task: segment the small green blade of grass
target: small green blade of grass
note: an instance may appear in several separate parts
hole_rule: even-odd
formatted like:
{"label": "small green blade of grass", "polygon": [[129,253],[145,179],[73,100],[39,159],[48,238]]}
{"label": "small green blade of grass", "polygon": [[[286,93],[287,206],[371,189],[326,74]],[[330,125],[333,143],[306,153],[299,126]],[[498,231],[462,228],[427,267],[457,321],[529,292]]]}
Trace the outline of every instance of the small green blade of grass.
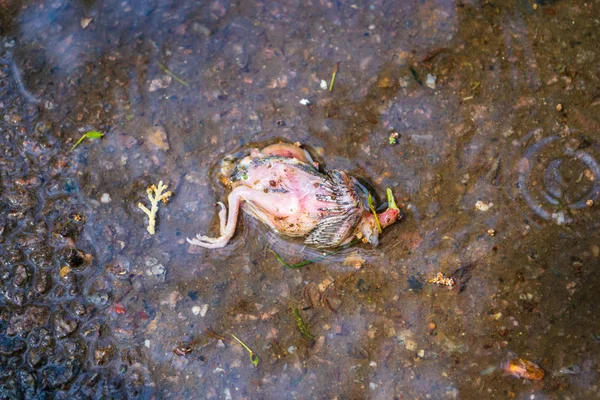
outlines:
{"label": "small green blade of grass", "polygon": [[285,261],[278,253],[271,249],[270,252],[273,253],[277,260],[286,267],[292,269],[297,269],[324,259],[329,256],[336,254],[344,250],[353,246],[361,241],[360,239],[356,239],[351,242],[345,245],[334,251],[325,254],[315,259],[309,260],[305,260],[301,262],[294,264],[290,264]]}
{"label": "small green blade of grass", "polygon": [[187,87],[191,86],[186,82],[180,78],[171,71],[164,66],[163,64],[159,63],[158,62],[159,67],[166,73],[180,83]]}
{"label": "small green blade of grass", "polygon": [[336,77],[339,71],[339,66],[340,62],[337,62],[334,66],[332,74],[332,76],[329,87],[329,91],[332,92],[333,90],[334,85]]}
{"label": "small green blade of grass", "polygon": [[236,336],[232,333],[231,335],[242,347],[248,351],[250,359],[254,367],[258,367],[259,359],[259,357],[243,342]]}
{"label": "small green blade of grass", "polygon": [[308,327],[301,316],[298,308],[294,307],[293,311],[294,317],[295,318],[298,329],[301,333],[304,338],[308,339],[312,339],[313,337],[310,333]]}
{"label": "small green blade of grass", "polygon": [[382,228],[375,208],[373,199],[370,193],[369,192],[368,199],[368,204],[371,211],[374,216],[377,228],[379,233],[382,233]]}
{"label": "small green blade of grass", "polygon": [[80,137],[80,139],[72,146],[71,151],[72,151],[80,144],[86,139],[94,140],[102,138],[104,135],[103,133],[96,131],[89,131]]}
{"label": "small green blade of grass", "polygon": [[285,261],[278,253],[273,250],[270,250],[274,255],[278,261],[284,265],[286,267],[291,269],[295,269],[300,268],[315,262],[319,260],[320,259],[311,260],[307,260],[294,264],[290,264]]}

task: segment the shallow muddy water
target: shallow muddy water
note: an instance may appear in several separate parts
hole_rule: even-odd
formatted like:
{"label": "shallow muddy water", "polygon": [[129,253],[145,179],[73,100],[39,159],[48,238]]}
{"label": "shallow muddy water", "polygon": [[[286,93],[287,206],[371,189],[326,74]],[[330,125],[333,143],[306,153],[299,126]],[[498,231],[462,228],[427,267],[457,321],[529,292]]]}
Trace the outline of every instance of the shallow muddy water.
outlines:
{"label": "shallow muddy water", "polygon": [[[7,1],[0,4],[0,398],[394,399],[598,399],[600,324],[598,317],[600,249],[600,136],[599,1],[562,1],[226,1]],[[228,246],[216,251],[190,246],[184,238],[218,231],[216,202],[227,198],[216,172],[223,157],[250,146],[281,141],[307,144],[321,164],[370,179],[381,198],[386,187],[392,187],[405,218],[385,231],[377,248],[361,244],[324,258],[295,241],[283,241],[247,217]],[[149,204],[146,189],[162,180],[175,194],[159,207],[155,236],[146,232],[147,218],[137,203]],[[520,358],[543,369],[523,379],[505,371]],[[283,266],[271,250],[290,263],[317,258],[317,262],[293,270]],[[71,148],[82,135],[93,130],[106,134]],[[438,275],[453,279],[450,286],[428,282]],[[340,66],[331,92],[329,86],[336,63]],[[248,350],[259,358],[254,368]]]}

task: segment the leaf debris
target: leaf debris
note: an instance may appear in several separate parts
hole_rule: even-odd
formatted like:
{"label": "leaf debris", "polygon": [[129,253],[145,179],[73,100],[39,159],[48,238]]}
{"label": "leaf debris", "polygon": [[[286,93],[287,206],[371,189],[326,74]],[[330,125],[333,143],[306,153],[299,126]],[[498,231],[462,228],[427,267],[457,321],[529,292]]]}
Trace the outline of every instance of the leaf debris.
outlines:
{"label": "leaf debris", "polygon": [[441,272],[438,272],[436,276],[433,278],[428,279],[427,283],[432,283],[440,285],[449,286],[454,286],[455,282],[454,279],[450,278],[446,278]]}
{"label": "leaf debris", "polygon": [[310,333],[308,327],[301,316],[298,308],[294,306],[293,311],[294,317],[296,321],[296,324],[303,337],[307,339],[312,339],[313,337]]}
{"label": "leaf debris", "polygon": [[418,73],[413,67],[409,67],[409,69],[413,77],[418,84],[422,86],[423,84],[423,83]]}

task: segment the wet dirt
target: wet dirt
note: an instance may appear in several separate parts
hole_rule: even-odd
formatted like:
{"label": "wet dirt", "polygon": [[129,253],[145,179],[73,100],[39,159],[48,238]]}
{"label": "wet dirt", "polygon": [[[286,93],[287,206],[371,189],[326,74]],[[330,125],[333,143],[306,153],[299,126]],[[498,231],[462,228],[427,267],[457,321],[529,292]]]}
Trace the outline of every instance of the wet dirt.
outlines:
{"label": "wet dirt", "polygon": [[[552,1],[368,2],[290,1],[72,1],[0,1],[0,398],[331,398],[598,399],[600,328],[597,312],[600,247],[599,131],[598,2]],[[384,232],[379,247],[357,246],[298,269],[287,269],[272,255],[271,248],[291,263],[320,255],[294,242],[283,242],[246,217],[231,243],[221,251],[189,247],[184,238],[218,231],[215,203],[228,194],[214,173],[222,157],[252,144],[282,140],[305,143],[326,166],[370,178],[380,195],[391,186],[403,208],[404,220]],[[156,236],[146,232],[147,219],[138,202],[148,205],[146,188],[163,180],[175,195],[159,208]],[[543,379],[522,379],[503,372],[510,359],[527,359],[544,370]],[[106,133],[102,139],[88,140],[69,150],[90,129]],[[257,368],[232,335],[240,339],[259,359]],[[453,287],[430,283],[439,274],[453,278]],[[332,92],[328,88],[335,64],[340,66]],[[389,144],[392,133],[398,132],[397,145]]]}

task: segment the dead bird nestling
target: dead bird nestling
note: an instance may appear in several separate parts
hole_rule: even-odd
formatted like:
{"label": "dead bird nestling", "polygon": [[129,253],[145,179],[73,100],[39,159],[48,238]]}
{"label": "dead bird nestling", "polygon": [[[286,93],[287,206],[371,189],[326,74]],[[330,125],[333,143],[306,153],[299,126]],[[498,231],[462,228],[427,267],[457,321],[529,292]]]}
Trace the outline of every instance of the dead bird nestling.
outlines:
{"label": "dead bird nestling", "polygon": [[191,244],[207,248],[223,248],[234,234],[240,207],[247,213],[282,235],[293,237],[306,237],[304,243],[322,248],[335,247],[349,243],[355,236],[376,246],[382,229],[396,222],[401,216],[390,189],[387,190],[388,208],[377,215],[372,204],[364,204],[363,198],[368,194],[362,185],[342,171],[336,170],[320,172],[309,153],[297,145],[282,143],[268,146],[262,150],[252,149],[249,155],[239,160],[228,158],[222,168],[226,184],[233,189],[228,197],[229,213],[223,203],[219,202],[220,236],[215,238],[199,235],[194,239],[186,239]]}

